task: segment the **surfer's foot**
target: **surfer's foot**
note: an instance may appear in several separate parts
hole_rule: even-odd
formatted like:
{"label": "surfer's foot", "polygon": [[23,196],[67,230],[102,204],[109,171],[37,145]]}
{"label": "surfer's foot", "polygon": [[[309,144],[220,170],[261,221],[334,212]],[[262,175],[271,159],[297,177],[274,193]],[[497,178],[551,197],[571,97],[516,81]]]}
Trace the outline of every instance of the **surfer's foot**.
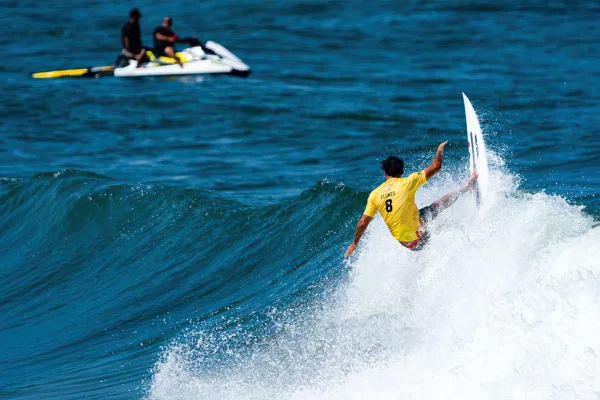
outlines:
{"label": "surfer's foot", "polygon": [[478,176],[478,174],[476,170],[471,174],[471,175],[467,182],[467,186],[470,187],[474,187],[475,184],[477,180]]}

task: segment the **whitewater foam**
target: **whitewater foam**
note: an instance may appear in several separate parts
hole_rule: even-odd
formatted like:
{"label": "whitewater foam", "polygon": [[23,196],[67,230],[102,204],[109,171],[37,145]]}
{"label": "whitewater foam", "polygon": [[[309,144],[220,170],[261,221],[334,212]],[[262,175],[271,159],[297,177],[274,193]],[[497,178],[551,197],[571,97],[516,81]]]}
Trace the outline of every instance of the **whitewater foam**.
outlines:
{"label": "whitewater foam", "polygon": [[[350,264],[349,278],[320,305],[306,310],[303,317],[284,322],[276,338],[260,345],[250,344],[250,356],[237,355],[223,368],[209,369],[197,359],[211,355],[209,349],[226,344],[230,338],[195,332],[195,345],[174,343],[156,365],[148,390],[148,399],[240,398],[341,399],[420,399],[475,398],[482,399],[600,398],[600,229],[593,229],[593,220],[578,206],[571,205],[562,198],[541,193],[518,192],[519,179],[497,168],[491,174],[492,195],[483,210],[475,210],[471,196],[466,195],[431,224],[432,240],[426,249],[417,253],[407,251],[396,244],[379,217],[374,220],[362,242],[357,256]],[[420,206],[430,203],[457,186],[460,179],[445,175],[419,192],[418,202]]]}

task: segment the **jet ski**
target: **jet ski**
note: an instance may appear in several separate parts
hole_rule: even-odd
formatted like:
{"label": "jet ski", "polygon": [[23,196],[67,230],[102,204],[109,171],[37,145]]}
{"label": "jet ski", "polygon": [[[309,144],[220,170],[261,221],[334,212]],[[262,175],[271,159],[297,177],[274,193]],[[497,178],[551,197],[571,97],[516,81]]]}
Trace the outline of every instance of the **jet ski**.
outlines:
{"label": "jet ski", "polygon": [[149,50],[142,66],[138,68],[137,61],[120,55],[115,63],[105,66],[56,71],[33,73],[32,78],[92,77],[96,78],[108,76],[123,77],[168,76],[200,75],[207,74],[225,74],[242,77],[247,77],[251,71],[249,66],[224,47],[214,41],[208,41],[203,45],[198,41],[191,43],[191,47],[176,53],[182,65],[177,64],[175,59],[167,57],[157,57]]}

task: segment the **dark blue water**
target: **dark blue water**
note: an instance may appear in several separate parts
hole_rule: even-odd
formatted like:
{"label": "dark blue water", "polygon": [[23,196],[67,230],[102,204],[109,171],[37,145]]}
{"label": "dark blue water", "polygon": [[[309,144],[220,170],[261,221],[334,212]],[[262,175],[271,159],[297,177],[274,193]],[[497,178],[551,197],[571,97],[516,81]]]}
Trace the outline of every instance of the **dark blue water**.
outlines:
{"label": "dark blue water", "polygon": [[[599,282],[600,159],[599,6],[596,2],[437,2],[281,1],[144,2],[118,5],[88,0],[77,2],[8,1],[0,5],[3,21],[0,104],[0,397],[20,399],[59,398],[171,399],[210,398],[528,398],[590,398],[599,391],[600,326],[594,322],[600,309]],[[378,219],[373,224],[356,259],[347,264],[342,258],[370,190],[380,183],[379,161],[391,153],[402,155],[410,172],[427,166],[439,142],[449,139],[444,172],[422,191],[417,202],[422,206],[454,188],[466,177],[467,154],[462,91],[470,97],[479,115],[491,154],[494,199],[486,212],[477,213],[466,198],[439,223],[431,249],[416,256],[397,248]],[[29,79],[32,72],[102,65],[113,61],[119,49],[119,32],[132,5],[141,8],[144,40],[168,13],[178,34],[221,43],[252,67],[251,77],[48,80]]]}

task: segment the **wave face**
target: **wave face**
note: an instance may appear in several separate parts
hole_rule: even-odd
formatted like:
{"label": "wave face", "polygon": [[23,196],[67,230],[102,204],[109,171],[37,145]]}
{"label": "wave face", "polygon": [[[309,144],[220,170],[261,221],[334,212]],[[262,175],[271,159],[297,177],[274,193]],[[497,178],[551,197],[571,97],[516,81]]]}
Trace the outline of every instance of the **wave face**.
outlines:
{"label": "wave face", "polygon": [[[0,305],[4,321],[0,339],[7,344],[3,357],[4,395],[18,394],[22,398],[141,397],[146,399],[389,398],[405,397],[424,398],[593,398],[600,388],[597,371],[600,348],[600,294],[597,289],[600,272],[600,233],[593,218],[561,197],[518,190],[519,179],[497,166],[492,169],[492,193],[484,208],[476,210],[470,195],[463,198],[430,226],[434,238],[425,250],[416,254],[397,246],[379,217],[372,223],[356,257],[346,263],[341,258],[368,195],[327,180],[289,200],[258,203],[201,190],[124,183],[102,176],[75,170],[1,181],[0,247],[4,285]],[[419,191],[418,205],[428,204],[459,185],[467,171],[438,176]]]}
{"label": "wave face", "polygon": [[[224,331],[199,324],[166,346],[149,382],[146,399],[270,399],[459,398],[503,399],[508,398],[594,398],[600,389],[599,361],[600,347],[600,293],[597,286],[600,276],[600,229],[594,229],[594,220],[560,197],[518,191],[518,179],[496,168],[493,174],[493,194],[483,210],[475,211],[472,198],[465,197],[430,226],[435,236],[429,247],[420,253],[407,252],[396,244],[380,219],[376,219],[363,242],[358,256],[347,265],[349,271],[323,296],[291,313],[271,304],[270,311],[272,333],[256,337],[253,325],[233,321],[235,328]],[[423,189],[419,204],[433,201],[458,184],[449,175]],[[338,240],[318,242],[317,258],[342,249]],[[309,274],[327,274],[328,267],[322,262],[311,263]],[[320,223],[330,221],[326,212],[319,217]],[[348,189],[337,189],[332,196],[341,196]],[[309,240],[314,236],[306,231]]]}
{"label": "wave face", "polygon": [[[0,219],[3,288],[0,307],[4,320],[1,338],[8,343],[4,358],[6,365],[19,366],[4,371],[9,390],[47,396],[49,388],[53,388],[64,397],[65,390],[92,396],[101,393],[123,394],[123,388],[140,393],[140,375],[146,374],[163,345],[181,332],[200,325],[235,331],[241,326],[254,332],[256,337],[273,334],[270,322],[274,307],[285,309],[287,304],[314,297],[344,272],[339,269],[339,253],[350,232],[349,214],[365,200],[366,193],[356,193],[336,183],[322,183],[288,201],[259,206],[248,204],[212,192],[168,187],[124,184],[105,177],[81,171],[69,170],[53,174],[40,174],[30,179],[1,181],[0,204],[4,204]],[[46,370],[33,388],[25,375]],[[111,386],[90,387],[89,381],[111,381]]]}

